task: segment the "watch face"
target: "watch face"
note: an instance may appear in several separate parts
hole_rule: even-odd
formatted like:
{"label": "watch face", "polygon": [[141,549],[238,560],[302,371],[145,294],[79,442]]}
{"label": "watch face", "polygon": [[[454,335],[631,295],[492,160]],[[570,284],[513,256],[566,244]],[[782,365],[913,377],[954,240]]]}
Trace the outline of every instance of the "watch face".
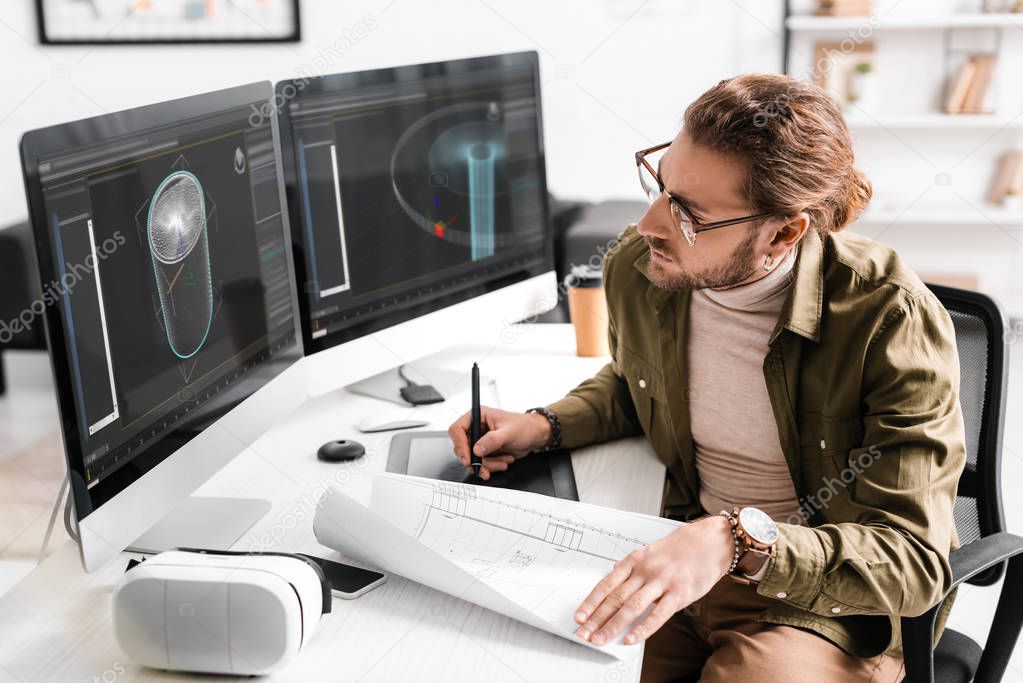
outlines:
{"label": "watch face", "polygon": [[764,512],[756,508],[747,507],[740,510],[739,519],[743,529],[754,541],[764,544],[774,544],[778,539],[778,528],[774,521]]}

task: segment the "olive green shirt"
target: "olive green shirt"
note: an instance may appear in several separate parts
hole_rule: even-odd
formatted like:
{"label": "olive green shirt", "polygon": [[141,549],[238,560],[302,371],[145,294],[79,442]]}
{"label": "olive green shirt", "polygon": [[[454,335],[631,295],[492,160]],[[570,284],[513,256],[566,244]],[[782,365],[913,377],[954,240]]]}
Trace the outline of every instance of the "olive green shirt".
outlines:
{"label": "olive green shirt", "polygon": [[[821,237],[811,229],[802,240],[792,286],[771,337],[763,369],[780,440],[806,525],[781,523],[777,554],[760,583],[749,588],[778,601],[757,620],[802,627],[819,633],[855,656],[901,655],[900,617],[921,615],[945,597],[937,620],[940,635],[952,604],[949,550],[958,547],[952,510],[966,451],[963,421],[958,398],[959,370],[953,324],[943,306],[893,250],[862,236],[844,232]],[[642,237],[630,227],[609,252],[604,268],[612,362],[551,407],[561,420],[563,445],[570,448],[644,433],[668,470],[663,515],[686,521],[717,512],[701,510],[687,402],[700,399],[689,391],[687,349],[688,291],[670,292],[651,283],[646,274],[649,252]]]}

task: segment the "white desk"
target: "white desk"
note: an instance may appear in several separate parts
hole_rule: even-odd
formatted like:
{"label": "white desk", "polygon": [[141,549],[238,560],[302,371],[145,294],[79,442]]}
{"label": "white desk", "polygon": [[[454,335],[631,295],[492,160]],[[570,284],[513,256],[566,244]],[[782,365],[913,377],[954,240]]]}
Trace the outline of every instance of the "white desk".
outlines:
{"label": "white desk", "polygon": [[[325,616],[315,636],[296,660],[272,676],[272,681],[486,681],[584,681],[597,683],[639,680],[641,647],[633,660],[619,661],[458,599],[392,575],[385,585],[353,601],[334,599],[332,613]],[[243,550],[300,551],[335,559],[338,555],[316,543],[311,528],[316,499],[327,485],[346,485],[353,478],[384,471],[391,434],[360,434],[351,426],[367,413],[394,406],[339,390],[310,400],[299,412],[274,427],[196,492],[201,495],[260,497],[270,500],[274,507],[234,547]],[[96,574],[84,574],[75,546],[69,542],[0,599],[0,682],[190,680],[188,676],[137,667],[115,643],[110,615],[110,592],[127,564],[128,554]],[[516,411],[553,401],[601,367],[603,360],[574,357],[574,340],[569,326],[524,326],[512,343],[495,348],[459,347],[437,355],[429,362],[440,367],[466,370],[478,359],[485,374],[498,378],[502,407]],[[582,501],[652,514],[659,511],[665,469],[641,438],[573,452],[578,490]],[[340,465],[317,461],[316,447],[329,439],[355,437],[367,446],[367,455],[357,461]],[[417,408],[414,414],[432,420],[427,429],[444,429],[468,407],[468,397],[454,397],[445,403]]]}

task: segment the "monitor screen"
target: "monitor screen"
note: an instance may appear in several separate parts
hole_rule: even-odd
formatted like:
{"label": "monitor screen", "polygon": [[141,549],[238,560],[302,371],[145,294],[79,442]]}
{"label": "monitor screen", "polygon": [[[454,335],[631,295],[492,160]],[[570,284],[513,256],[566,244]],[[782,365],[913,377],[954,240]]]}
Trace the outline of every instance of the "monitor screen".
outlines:
{"label": "monitor screen", "polygon": [[275,100],[281,115],[283,153],[307,352],[319,350],[551,270],[551,253],[536,53],[531,52],[391,68],[278,83]]}
{"label": "monitor screen", "polygon": [[27,133],[21,147],[40,268],[45,314],[78,513],[82,518],[174,452],[212,422],[301,356],[294,281],[272,120],[252,115],[266,107],[272,93],[268,82],[183,99]]}

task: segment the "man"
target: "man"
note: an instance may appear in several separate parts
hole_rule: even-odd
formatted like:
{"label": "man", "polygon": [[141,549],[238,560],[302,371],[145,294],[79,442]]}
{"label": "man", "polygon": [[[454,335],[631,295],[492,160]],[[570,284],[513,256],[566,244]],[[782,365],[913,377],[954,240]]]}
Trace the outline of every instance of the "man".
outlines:
{"label": "man", "polygon": [[[699,676],[700,680],[897,681],[904,675],[898,619],[921,614],[942,599],[951,584],[948,552],[957,546],[952,510],[965,453],[953,325],[941,304],[891,249],[840,230],[856,217],[872,196],[870,183],[853,165],[852,143],[839,110],[820,88],[779,75],[745,75],[721,82],[690,105],[674,142],[637,153],[637,167],[652,204],[638,224],[625,231],[604,263],[612,362],[557,403],[522,415],[488,408],[482,411],[487,432],[475,447],[486,477],[530,453],[559,445],[568,449],[644,432],[668,471],[664,515],[691,523],[622,559],[577,610],[578,637],[602,645],[625,633],[624,643],[646,642],[642,679],[649,682]],[[467,416],[450,428],[456,455],[468,466]],[[954,596],[948,596],[938,618],[942,629]]]}

